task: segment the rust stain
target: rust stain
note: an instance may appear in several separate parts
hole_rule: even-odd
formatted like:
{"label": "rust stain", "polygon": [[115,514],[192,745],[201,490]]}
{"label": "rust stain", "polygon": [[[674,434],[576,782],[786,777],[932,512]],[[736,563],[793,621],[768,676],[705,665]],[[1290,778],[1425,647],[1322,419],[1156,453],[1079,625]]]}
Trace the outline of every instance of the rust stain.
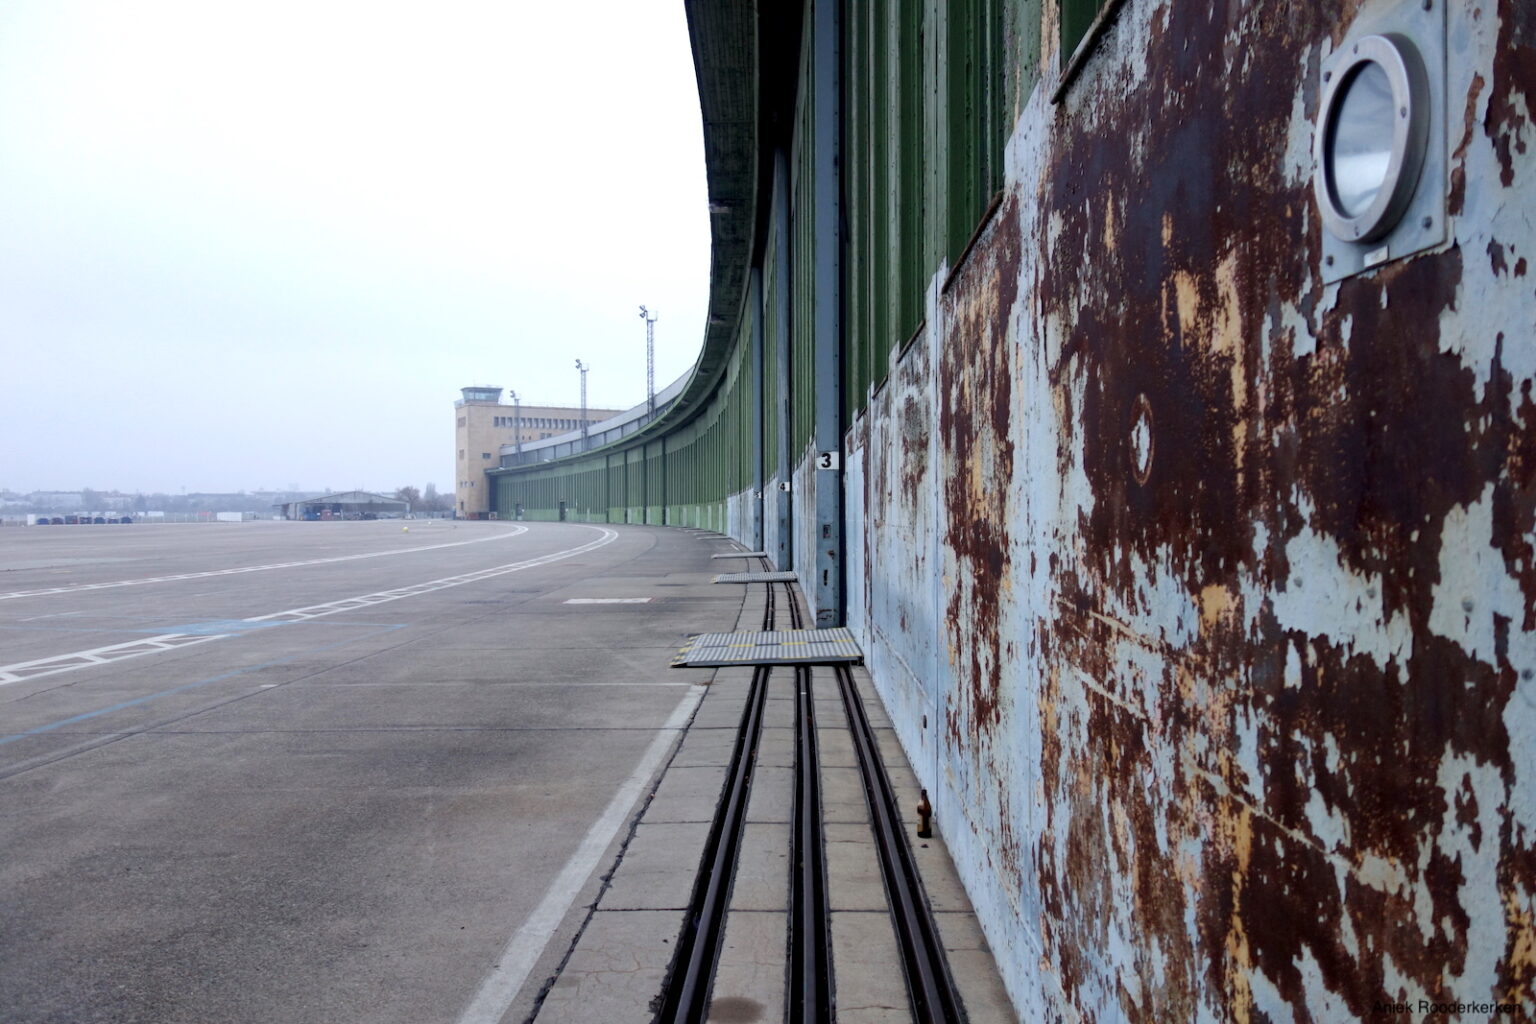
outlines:
{"label": "rust stain", "polygon": [[948,602],[947,619],[963,642],[950,654],[963,685],[963,702],[949,706],[947,728],[954,747],[969,750],[1001,721],[999,677],[1004,655],[999,621],[1001,604],[1007,599],[1012,568],[1008,526],[1015,514],[995,484],[1014,475],[1014,442],[1010,432],[1013,376],[1008,327],[1017,293],[1021,244],[1013,201],[1008,201],[993,220],[993,230],[962,267],[945,298],[947,335],[940,367],[939,430],[945,449],[954,455],[943,482],[946,540],[960,572]]}
{"label": "rust stain", "polygon": [[[1507,941],[1500,981],[1507,999],[1529,1005],[1536,996],[1533,986],[1536,981],[1536,922],[1529,906],[1522,907],[1514,894],[1515,884],[1504,885]],[[1500,880],[1513,884],[1514,878]]]}
{"label": "rust stain", "polygon": [[1481,74],[1475,74],[1467,99],[1463,116],[1463,130],[1461,138],[1452,155],[1453,164],[1450,176],[1450,186],[1447,209],[1451,216],[1459,216],[1464,210],[1466,182],[1466,157],[1474,138],[1477,104],[1487,83]]}
{"label": "rust stain", "polygon": [[[1086,76],[1010,145],[1021,177],[942,292],[932,355],[913,347],[871,419],[871,521],[927,557],[921,528],[937,530],[942,572],[934,612],[951,641],[934,652],[945,699],[935,755],[960,797],[979,869],[998,877],[999,906],[1030,910],[1049,1017],[1088,1020],[1368,1020],[1380,1004],[1411,998],[1531,1000],[1536,983],[1536,850],[1510,794],[1533,781],[1523,719],[1536,619],[1536,382],[1525,336],[1475,306],[1529,287],[1528,150],[1536,134],[1536,5],[1497,0],[1476,17],[1500,19],[1498,53],[1459,81],[1449,187],[1459,232],[1442,248],[1324,287],[1316,203],[1294,157],[1309,143],[1319,55],[1342,38],[1366,3],[1262,0],[1245,4],[1125,4],[1100,56],[1114,70]],[[1053,68],[1055,4],[1045,4],[1042,68]],[[1473,220],[1502,201],[1517,215],[1501,225]],[[889,625],[914,627],[903,604]]]}
{"label": "rust stain", "polygon": [[909,505],[916,505],[919,500],[919,490],[928,473],[928,453],[931,428],[928,408],[914,395],[906,395],[901,410],[901,448],[902,454],[900,474],[903,493]]}
{"label": "rust stain", "polygon": [[[1516,679],[1507,657],[1484,661],[1434,627],[1447,519],[1492,494],[1495,548],[1525,597],[1523,616],[1493,618],[1501,652],[1515,629],[1536,629],[1536,411],[1530,385],[1505,371],[1502,346],[1483,370],[1442,348],[1437,323],[1457,314],[1466,254],[1454,247],[1344,282],[1325,306],[1315,269],[1319,232],[1307,184],[1281,185],[1271,169],[1293,123],[1293,96],[1309,87],[1295,55],[1350,21],[1309,5],[1259,4],[1242,17],[1267,20],[1266,46],[1231,53],[1237,29],[1224,9],[1170,4],[1152,24],[1145,82],[1127,95],[1098,94],[1091,127],[1057,128],[1040,198],[1052,229],[1036,284],[1039,307],[1068,331],[1051,374],[1060,432],[1078,442],[1091,500],[1080,505],[1076,560],[1050,564],[1060,609],[1039,643],[1070,669],[1052,672],[1040,705],[1052,705],[1041,757],[1049,820],[1036,862],[1048,952],[1072,1006],[1089,1009],[1104,991],[1105,967],[1088,952],[1122,930],[1179,965],[1162,993],[1125,995],[1118,1011],[1130,1019],[1189,1019],[1202,991],[1222,991],[1233,1019],[1265,1019],[1255,999],[1257,978],[1307,1020],[1317,981],[1354,1016],[1402,996],[1396,977],[1434,998],[1455,999],[1472,939],[1465,864],[1438,841],[1450,824],[1475,852],[1500,843],[1504,893],[1536,885],[1525,848],[1489,833],[1471,783],[1442,788],[1445,758],[1463,757],[1513,784],[1518,770],[1504,716]],[[1325,537],[1341,581],[1359,580],[1358,614],[1402,626],[1405,644],[1382,656],[1287,626],[1266,595],[1304,585],[1290,552]],[[1524,112],[1536,107],[1536,61],[1519,44],[1502,47],[1491,83],[1473,80],[1451,205],[1461,209],[1478,99],[1488,89],[1487,130],[1509,187],[1532,129]],[[1157,615],[1170,596],[1148,585],[1154,568],[1185,594],[1187,640],[1164,650],[1163,665],[1129,674],[1114,621]],[[1530,915],[1511,902],[1505,995],[1522,998],[1530,982]],[[982,369],[957,360],[943,377],[956,402],[987,400]],[[1504,279],[1527,273],[1515,248],[1492,240],[1483,266]],[[1190,869],[1159,836],[1202,837],[1202,863]],[[985,624],[991,609],[955,598],[950,614],[968,625]],[[1103,879],[1135,878],[1135,900],[1116,906]],[[979,442],[975,429],[945,430],[945,448],[966,451]],[[1531,16],[1500,4],[1507,31],[1530,33]],[[1191,898],[1200,928],[1192,940],[1179,917]],[[969,491],[951,489],[949,515],[962,518]],[[950,539],[976,565],[975,532]],[[1062,715],[1055,702],[1085,707],[1081,722]],[[989,353],[989,343],[966,340],[961,351]],[[1186,879],[1167,891],[1149,880]]]}
{"label": "rust stain", "polygon": [[1536,109],[1536,15],[1529,4],[1511,0],[1500,0],[1498,7],[1501,27],[1500,43],[1495,54],[1493,86],[1490,91],[1485,130],[1494,147],[1501,169],[1500,183],[1507,189],[1515,185],[1515,155],[1527,153],[1527,138],[1534,130],[1529,118]]}

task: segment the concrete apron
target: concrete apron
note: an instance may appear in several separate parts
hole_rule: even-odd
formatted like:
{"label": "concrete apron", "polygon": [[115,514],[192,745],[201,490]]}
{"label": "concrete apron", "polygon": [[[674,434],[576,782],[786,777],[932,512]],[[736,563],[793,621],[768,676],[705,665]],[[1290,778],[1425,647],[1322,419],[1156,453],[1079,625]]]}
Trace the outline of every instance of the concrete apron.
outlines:
{"label": "concrete apron", "polygon": [[[669,761],[656,780],[631,832],[604,870],[602,886],[565,957],[529,981],[517,1005],[540,1024],[650,1024],[655,1018],[747,698],[753,670],[734,668],[678,670],[710,687]],[[834,675],[818,667],[813,680],[820,752],[833,966],[833,999],[839,1024],[891,1024],[913,1020],[866,803]],[[794,779],[794,673],[780,667],[770,680],[759,751],[709,1021],[784,1022]],[[908,828],[907,833],[970,1021],[1001,1022],[1016,1020],[993,959],[941,838],[916,838],[919,786],[868,676],[859,667],[854,675]],[[752,584],[736,629],[759,629],[763,617],[766,585]]]}

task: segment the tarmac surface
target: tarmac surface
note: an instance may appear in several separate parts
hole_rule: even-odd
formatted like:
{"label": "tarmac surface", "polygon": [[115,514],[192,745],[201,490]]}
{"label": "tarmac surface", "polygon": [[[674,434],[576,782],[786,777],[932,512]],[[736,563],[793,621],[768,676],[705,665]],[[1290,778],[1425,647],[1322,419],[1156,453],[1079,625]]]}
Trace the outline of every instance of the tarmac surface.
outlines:
{"label": "tarmac surface", "polygon": [[[649,1021],[718,790],[724,735],[739,714],[744,669],[672,670],[669,662],[687,637],[761,619],[761,588],[711,585],[729,540],[694,530],[566,524],[416,522],[65,526],[0,529],[0,1020],[9,1024],[323,1022]],[[785,817],[775,787],[765,782],[755,799],[727,941],[728,961],[716,986],[717,1020],[782,1020]],[[844,1021],[906,1020],[899,968],[882,946],[878,900],[856,894],[872,869],[855,810],[827,828],[833,868],[850,878],[833,910]],[[919,860],[974,1022],[1013,1019],[939,841],[922,841]],[[909,770],[884,730],[886,768],[915,794]],[[785,746],[765,775],[790,770]],[[880,704],[864,679],[865,705],[875,719]]]}

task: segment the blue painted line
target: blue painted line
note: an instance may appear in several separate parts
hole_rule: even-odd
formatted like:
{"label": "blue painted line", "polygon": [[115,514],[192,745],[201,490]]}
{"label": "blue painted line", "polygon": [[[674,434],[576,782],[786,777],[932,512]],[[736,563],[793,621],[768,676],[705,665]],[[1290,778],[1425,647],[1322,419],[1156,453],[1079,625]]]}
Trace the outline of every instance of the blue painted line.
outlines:
{"label": "blue painted line", "polygon": [[243,619],[225,619],[181,624],[166,627],[158,632],[192,635],[227,635],[284,625],[285,623],[272,621],[256,622]]}
{"label": "blue painted line", "polygon": [[377,627],[393,629],[402,628],[408,624],[402,623],[390,623],[359,621],[339,621],[329,618],[309,620],[296,620],[274,623],[263,623],[263,625],[282,625],[290,627],[325,627],[329,628],[342,627],[348,628],[363,627]]}
{"label": "blue painted line", "polygon": [[304,650],[284,658],[261,664],[242,668],[156,693],[47,724],[19,733],[0,736],[0,746],[122,710],[238,676],[287,663],[302,657],[347,646],[371,636],[405,628],[403,624],[385,626],[372,633],[354,637],[344,641]]}

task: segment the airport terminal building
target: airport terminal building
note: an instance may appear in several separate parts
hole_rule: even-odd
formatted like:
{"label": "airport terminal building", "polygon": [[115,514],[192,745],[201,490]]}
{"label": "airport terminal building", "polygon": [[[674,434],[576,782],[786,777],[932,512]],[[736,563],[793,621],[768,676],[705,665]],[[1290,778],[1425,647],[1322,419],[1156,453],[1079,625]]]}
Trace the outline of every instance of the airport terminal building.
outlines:
{"label": "airport terminal building", "polygon": [[615,410],[545,406],[523,406],[519,401],[503,402],[503,388],[482,386],[461,388],[461,398],[455,402],[456,479],[454,513],[458,518],[484,519],[491,508],[489,491],[484,474],[486,470],[499,467],[501,450],[505,446],[516,449],[526,444],[581,430],[583,424],[596,423],[614,414]]}

